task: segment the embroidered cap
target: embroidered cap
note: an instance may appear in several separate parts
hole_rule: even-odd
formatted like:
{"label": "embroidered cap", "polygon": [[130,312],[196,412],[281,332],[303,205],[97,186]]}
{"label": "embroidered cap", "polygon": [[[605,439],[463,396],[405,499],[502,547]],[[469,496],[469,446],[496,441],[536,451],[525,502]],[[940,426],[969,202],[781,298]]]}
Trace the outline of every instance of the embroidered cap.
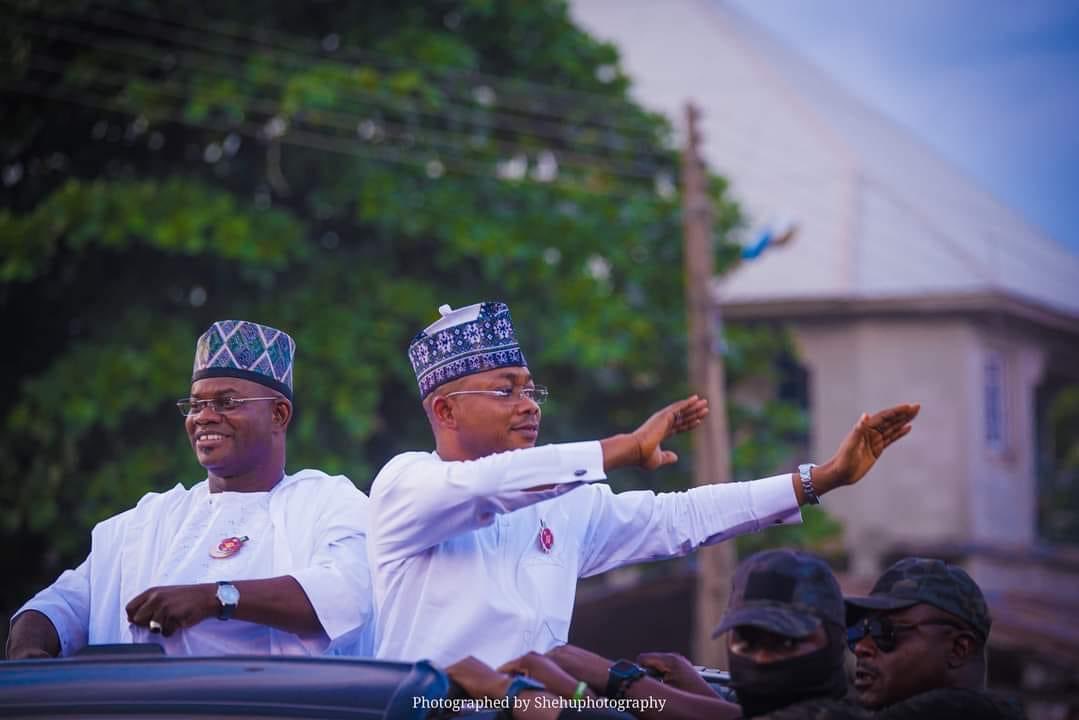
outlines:
{"label": "embroidered cap", "polygon": [[277,329],[247,321],[223,320],[214,323],[197,341],[192,382],[205,378],[231,377],[253,381],[278,391],[291,400],[293,396],[293,363],[295,351],[295,343],[289,335]]}
{"label": "embroidered cap", "polygon": [[526,362],[516,338],[508,306],[501,302],[484,302],[453,310],[448,304],[438,308],[442,317],[415,336],[409,347],[409,357],[418,382],[421,398],[425,398],[437,387],[461,377],[501,367],[525,367]]}

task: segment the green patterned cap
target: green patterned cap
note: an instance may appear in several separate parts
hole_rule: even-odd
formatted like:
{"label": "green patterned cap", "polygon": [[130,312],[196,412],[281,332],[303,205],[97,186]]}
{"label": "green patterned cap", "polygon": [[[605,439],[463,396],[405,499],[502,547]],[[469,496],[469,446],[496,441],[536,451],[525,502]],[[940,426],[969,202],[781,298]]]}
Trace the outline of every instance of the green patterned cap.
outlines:
{"label": "green patterned cap", "polygon": [[962,568],[937,559],[910,557],[899,561],[886,570],[873,587],[868,597],[850,597],[846,599],[848,627],[872,611],[901,609],[924,603],[954,615],[968,624],[985,639],[989,636],[991,620],[985,599],[978,585]]}
{"label": "green patterned cap", "polygon": [[216,322],[199,338],[196,348],[192,381],[214,377],[232,377],[249,380],[277,390],[292,401],[293,363],[296,348],[295,343],[289,335],[277,329],[247,321],[224,320]]}
{"label": "green patterned cap", "polygon": [[738,626],[752,626],[787,637],[802,638],[809,635],[825,621],[842,628],[844,623],[843,597],[837,581],[829,566],[821,559],[803,552],[782,549],[757,553],[740,563],[735,573],[729,604],[720,624],[713,633],[714,638]]}

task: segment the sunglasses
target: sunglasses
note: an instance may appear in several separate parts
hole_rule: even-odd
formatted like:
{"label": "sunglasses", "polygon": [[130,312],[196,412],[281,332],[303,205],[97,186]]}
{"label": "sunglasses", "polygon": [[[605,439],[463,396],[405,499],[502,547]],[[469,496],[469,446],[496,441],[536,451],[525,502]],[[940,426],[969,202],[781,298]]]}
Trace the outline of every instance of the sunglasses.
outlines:
{"label": "sunglasses", "polygon": [[847,629],[847,645],[853,653],[859,641],[867,636],[871,637],[879,650],[885,653],[890,653],[896,649],[899,633],[918,629],[923,626],[947,626],[959,630],[964,630],[962,626],[952,621],[941,619],[933,619],[911,624],[904,624],[896,623],[885,617],[867,617]]}

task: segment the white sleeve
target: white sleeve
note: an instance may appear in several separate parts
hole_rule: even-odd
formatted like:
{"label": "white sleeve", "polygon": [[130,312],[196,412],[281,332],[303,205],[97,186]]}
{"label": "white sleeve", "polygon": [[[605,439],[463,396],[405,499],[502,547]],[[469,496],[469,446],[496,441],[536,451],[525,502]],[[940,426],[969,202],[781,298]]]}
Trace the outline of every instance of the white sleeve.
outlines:
{"label": "white sleeve", "polygon": [[373,553],[380,563],[411,556],[462,533],[492,524],[496,514],[507,513],[558,496],[584,483],[605,479],[602,450],[599,441],[556,444],[495,454],[473,461],[447,462],[430,453],[410,453],[394,458],[376,477],[371,492]]}
{"label": "white sleeve", "polygon": [[35,610],[44,614],[51,621],[57,632],[61,648],[61,656],[69,656],[79,651],[88,644],[91,593],[90,584],[90,566],[92,559],[92,552],[77,568],[64,571],[54,583],[41,591],[19,609],[13,617],[11,623],[22,613],[29,610]]}
{"label": "white sleeve", "polygon": [[346,479],[323,498],[318,511],[318,522],[313,531],[316,535],[313,552],[307,566],[289,574],[302,586],[330,642],[368,625],[373,621],[372,586],[366,551],[366,532],[368,524],[368,499]]}
{"label": "white sleeve", "polygon": [[701,546],[715,544],[738,535],[775,525],[801,522],[799,507],[789,474],[754,481],[709,485],[682,492],[656,494],[650,491],[635,491],[615,494],[606,486],[594,486],[589,526],[582,549],[581,577],[597,574],[626,564],[685,555]]}

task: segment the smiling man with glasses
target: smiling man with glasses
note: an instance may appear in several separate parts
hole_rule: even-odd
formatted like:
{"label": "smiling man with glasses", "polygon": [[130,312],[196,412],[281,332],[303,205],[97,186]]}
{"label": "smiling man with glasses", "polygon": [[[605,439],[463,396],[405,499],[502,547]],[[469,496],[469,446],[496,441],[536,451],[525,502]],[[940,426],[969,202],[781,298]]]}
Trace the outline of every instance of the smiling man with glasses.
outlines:
{"label": "smiling man with glasses", "polygon": [[169,655],[278,654],[319,654],[329,649],[369,656],[373,649],[371,590],[365,547],[367,499],[347,478],[309,469],[286,475],[286,435],[293,413],[294,339],[277,329],[244,321],[219,321],[198,339],[190,395],[177,403],[195,457],[206,471],[206,479],[186,489],[180,484],[167,492],[146,494],[133,509],[99,523],[92,532],[90,557],[25,604],[13,619],[7,649],[9,659],[72,655],[87,644],[155,642]]}
{"label": "smiling man with glasses", "polygon": [[908,718],[1023,718],[1022,711],[1009,701],[986,692],[986,650],[991,622],[984,596],[975,581],[961,568],[935,559],[911,557],[895,563],[879,578],[868,597],[847,597],[847,641],[857,660],[853,687],[858,701],[864,708],[881,711],[879,717],[894,720]]}
{"label": "smiling man with glasses", "polygon": [[660,409],[635,430],[596,441],[537,446],[546,389],[534,383],[505,303],[487,302],[460,308],[440,307],[441,318],[415,336],[408,352],[435,443],[435,452],[407,452],[392,458],[372,484],[369,544],[380,635],[378,657],[410,661],[427,658],[446,665],[469,655],[493,667],[531,651],[544,652],[566,643],[578,579],[629,564],[684,555],[699,547],[770,526],[800,521],[799,507],[833,488],[856,482],[870,469],[883,449],[906,434],[919,407],[906,404],[860,420],[829,464],[751,482],[706,486],[679,493],[615,492],[603,482],[608,470],[631,466],[654,470],[677,461],[677,456],[661,446],[670,436],[698,427],[708,412],[707,401],[694,396]]}

